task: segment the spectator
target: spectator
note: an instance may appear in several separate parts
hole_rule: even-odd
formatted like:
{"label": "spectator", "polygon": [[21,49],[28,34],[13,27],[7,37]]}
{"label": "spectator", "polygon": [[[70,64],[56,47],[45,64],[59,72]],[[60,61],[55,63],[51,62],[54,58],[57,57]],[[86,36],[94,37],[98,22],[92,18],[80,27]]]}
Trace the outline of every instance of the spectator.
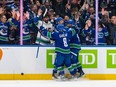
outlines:
{"label": "spectator", "polygon": [[106,38],[105,36],[107,43],[107,45],[115,45],[115,22],[116,18],[115,20],[116,12],[115,10],[116,6],[116,0],[110,0],[104,1],[106,0],[101,0],[98,2],[102,3],[99,5],[99,21],[101,21],[104,26],[107,30],[109,34]]}
{"label": "spectator", "polygon": [[[42,18],[44,19],[42,21],[41,18],[38,18],[41,17],[42,14],[41,9],[38,11],[38,17],[36,18],[35,19],[35,23],[38,28],[38,30],[40,26],[44,26],[47,30],[52,31],[54,30],[53,23],[52,25],[51,21],[48,20],[50,19],[48,15],[46,15]],[[51,43],[50,39],[45,37],[42,35],[41,36],[41,32],[38,32],[36,42],[36,44],[45,45],[46,43],[46,45]]]}
{"label": "spectator", "polygon": [[103,22],[99,22],[98,29],[98,44],[101,45],[107,45],[108,36],[109,34],[106,27],[101,23]]}
{"label": "spectator", "polygon": [[0,29],[1,33],[0,37],[2,38],[0,42],[2,44],[18,44],[19,42],[19,35],[20,34],[19,31],[20,33],[19,29],[20,31],[19,27],[20,29],[19,23],[20,25],[19,20],[20,18],[18,17],[20,16],[19,13],[19,8],[18,10],[19,6],[18,8],[19,4],[19,0],[5,0],[2,2],[0,2],[1,5],[0,10],[0,24],[1,28]]}
{"label": "spectator", "polygon": [[52,0],[52,2],[53,8],[56,13],[57,14],[61,17],[64,17],[66,13],[65,12],[65,5],[67,4],[63,3],[65,0]]}
{"label": "spectator", "polygon": [[23,44],[26,45],[30,45],[31,43],[31,37],[30,33],[31,27],[32,24],[30,19],[29,18],[29,13],[27,11],[25,14],[24,12],[23,21]]}
{"label": "spectator", "polygon": [[[41,25],[43,24],[41,23],[46,23],[46,20],[44,19],[49,19],[50,25],[51,23],[54,28],[55,26],[56,28],[57,24],[61,24],[68,25],[66,24],[69,19],[71,19],[75,22],[76,26],[77,31],[78,29],[79,37],[83,36],[81,35],[82,33],[82,29],[84,29],[85,25],[85,21],[89,19],[91,19],[92,23],[92,30],[94,30],[95,24],[95,13],[94,6],[94,1],[92,0],[91,1],[89,0],[85,1],[87,0],[43,0],[42,4],[41,1],[42,0],[29,0],[29,7],[32,7],[30,11],[29,10],[30,18],[32,23],[32,27],[31,32],[35,33],[34,29],[35,31],[36,29],[36,35],[33,37],[37,37],[36,36],[38,32],[38,31],[37,27]],[[48,16],[48,18],[46,18],[45,14],[49,15]],[[41,10],[40,14],[37,13]],[[77,7],[75,8],[74,8],[75,6]],[[93,35],[92,37],[95,35],[91,34]],[[35,43],[35,41],[32,42]],[[91,3],[88,2],[90,1]],[[26,8],[25,6],[24,9]],[[37,3],[38,1],[38,5]],[[93,5],[91,5],[92,3]],[[77,6],[75,5],[79,5]],[[29,33],[31,34],[33,33]],[[30,35],[32,36],[34,35]],[[90,15],[87,15],[88,14]]]}
{"label": "spectator", "polygon": [[92,21],[89,19],[86,21],[85,28],[83,28],[82,32],[81,36],[82,34],[81,43],[84,45],[93,45],[95,42],[95,31],[92,25]]}
{"label": "spectator", "polygon": [[110,31],[110,37],[111,45],[116,45],[116,16],[112,16],[111,18]]}
{"label": "spectator", "polygon": [[9,42],[8,38],[9,36],[9,26],[8,22],[5,21],[7,20],[5,15],[4,14],[0,14],[0,44],[8,44]]}

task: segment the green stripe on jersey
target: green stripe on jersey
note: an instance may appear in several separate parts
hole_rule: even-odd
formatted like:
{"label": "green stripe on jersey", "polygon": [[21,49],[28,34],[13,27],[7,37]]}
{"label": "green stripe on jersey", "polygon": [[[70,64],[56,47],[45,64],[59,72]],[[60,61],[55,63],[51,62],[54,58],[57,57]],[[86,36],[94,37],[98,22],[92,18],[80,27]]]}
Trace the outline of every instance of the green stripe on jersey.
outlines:
{"label": "green stripe on jersey", "polygon": [[23,36],[23,40],[27,40],[31,39],[31,36],[29,35],[25,35],[27,36]]}
{"label": "green stripe on jersey", "polygon": [[59,52],[65,54],[69,54],[70,53],[70,49],[64,49],[56,47],[55,50],[57,52]]}
{"label": "green stripe on jersey", "polygon": [[81,49],[81,45],[75,44],[70,44],[70,48],[72,48]]}
{"label": "green stripe on jersey", "polygon": [[51,32],[47,32],[47,37],[50,38],[51,38]]}
{"label": "green stripe on jersey", "polygon": [[0,40],[3,41],[8,41],[8,37],[4,37],[0,36]]}

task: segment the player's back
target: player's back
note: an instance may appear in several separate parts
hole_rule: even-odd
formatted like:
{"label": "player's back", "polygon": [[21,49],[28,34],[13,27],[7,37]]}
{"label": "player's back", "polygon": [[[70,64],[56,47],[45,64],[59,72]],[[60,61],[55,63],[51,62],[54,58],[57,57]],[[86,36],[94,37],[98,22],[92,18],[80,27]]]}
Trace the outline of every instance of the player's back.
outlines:
{"label": "player's back", "polygon": [[63,49],[69,49],[70,47],[69,46],[69,42],[70,38],[68,32],[66,31],[62,32],[56,32],[56,35],[54,37],[55,42],[55,46]]}

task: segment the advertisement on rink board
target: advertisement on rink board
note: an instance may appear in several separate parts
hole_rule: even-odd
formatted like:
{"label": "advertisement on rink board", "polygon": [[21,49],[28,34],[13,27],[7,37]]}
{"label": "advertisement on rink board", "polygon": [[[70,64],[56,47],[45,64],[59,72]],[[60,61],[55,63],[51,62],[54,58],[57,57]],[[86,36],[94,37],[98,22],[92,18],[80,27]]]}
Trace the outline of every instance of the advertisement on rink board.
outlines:
{"label": "advertisement on rink board", "polygon": [[[29,80],[27,79],[35,80],[50,80],[52,79],[52,75],[53,66],[56,54],[55,53],[54,47],[40,47],[39,51],[39,55],[36,59],[37,47],[0,47],[0,79],[12,79]],[[84,72],[86,73],[86,77],[84,78],[93,79],[105,79],[109,80],[112,79],[116,80],[116,47],[82,47],[82,49],[79,54],[79,59],[81,64],[82,64]]]}
{"label": "advertisement on rink board", "polygon": [[[97,61],[98,59],[97,54],[98,56],[97,50],[89,50],[91,49],[87,50],[84,49],[80,51],[79,55],[79,59],[84,69],[85,68],[97,68]],[[47,56],[46,54],[47,62],[47,68],[53,68],[54,67],[53,63],[54,64],[56,53],[55,55],[55,50],[53,49],[47,49]]]}
{"label": "advertisement on rink board", "polygon": [[107,68],[116,68],[116,50],[107,50],[107,56],[106,54],[107,58]]}

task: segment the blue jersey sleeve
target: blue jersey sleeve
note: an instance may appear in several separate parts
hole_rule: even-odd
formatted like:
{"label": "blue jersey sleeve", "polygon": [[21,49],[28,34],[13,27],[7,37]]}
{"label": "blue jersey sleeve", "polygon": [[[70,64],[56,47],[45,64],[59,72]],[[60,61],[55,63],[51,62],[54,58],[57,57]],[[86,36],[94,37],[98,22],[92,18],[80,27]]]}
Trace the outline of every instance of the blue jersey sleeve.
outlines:
{"label": "blue jersey sleeve", "polygon": [[34,18],[33,21],[35,25],[38,25],[38,21],[41,20],[42,20],[42,16],[38,16]]}
{"label": "blue jersey sleeve", "polygon": [[14,26],[18,28],[20,23],[18,23],[20,22],[13,18],[10,20],[8,20],[9,26]]}
{"label": "blue jersey sleeve", "polygon": [[68,32],[69,38],[70,38],[76,34],[76,31],[72,28],[68,30]]}
{"label": "blue jersey sleeve", "polygon": [[58,33],[54,32],[51,32],[46,29],[42,26],[40,26],[40,28],[42,35],[47,36],[45,37],[52,39],[50,38],[55,39],[55,35]]}

